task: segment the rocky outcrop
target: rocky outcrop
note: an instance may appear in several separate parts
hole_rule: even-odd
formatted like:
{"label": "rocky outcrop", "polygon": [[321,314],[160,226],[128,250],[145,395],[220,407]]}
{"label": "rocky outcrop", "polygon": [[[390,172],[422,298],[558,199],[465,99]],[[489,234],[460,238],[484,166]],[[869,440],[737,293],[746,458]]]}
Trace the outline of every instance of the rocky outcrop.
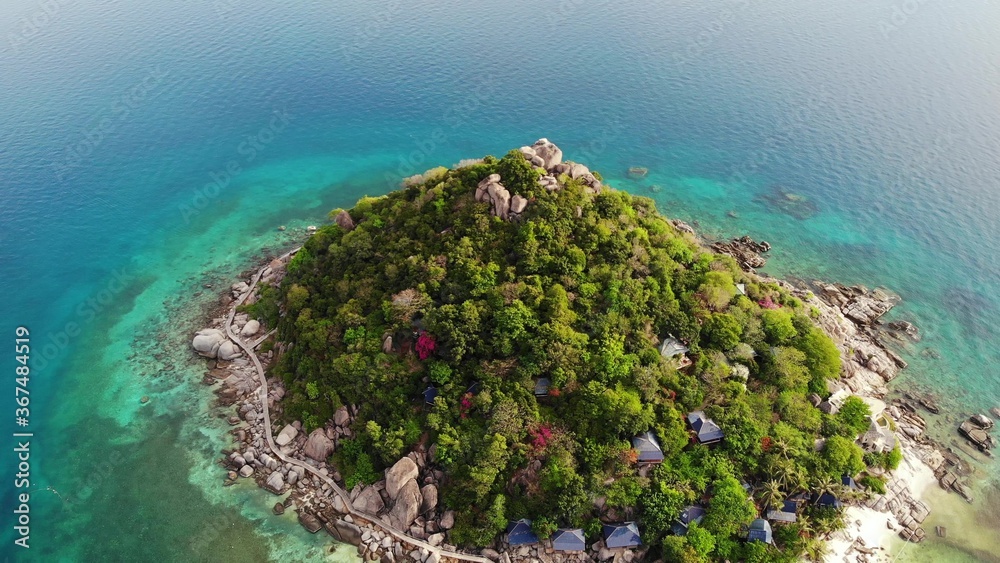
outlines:
{"label": "rocky outcrop", "polygon": [[285,484],[283,474],[279,471],[275,471],[271,473],[266,482],[266,488],[276,494],[281,494]]}
{"label": "rocky outcrop", "polygon": [[770,245],[765,241],[757,242],[748,236],[744,236],[739,238],[735,238],[730,241],[722,242],[716,242],[711,244],[712,250],[721,254],[725,254],[733,257],[743,270],[750,272],[762,267],[766,264],[766,260],[762,255],[770,250]]}
{"label": "rocky outcrop", "polygon": [[490,205],[491,214],[505,220],[509,218],[510,207],[511,203],[511,194],[501,183],[501,178],[499,174],[492,174],[478,183],[475,197],[476,201],[484,202],[488,202]]}
{"label": "rocky outcrop", "polygon": [[216,358],[220,347],[224,342],[228,342],[228,338],[224,332],[218,329],[212,328],[208,328],[198,331],[193,339],[192,345],[196,352],[205,357],[212,358]]}
{"label": "rocky outcrop", "polygon": [[337,225],[346,231],[350,231],[354,229],[355,224],[352,218],[348,212],[342,209],[336,216],[334,220]]}
{"label": "rocky outcrop", "polygon": [[562,163],[563,153],[561,149],[545,138],[541,138],[529,147],[521,147],[520,151],[525,157],[529,161],[534,165],[549,170]]}
{"label": "rocky outcrop", "polygon": [[386,484],[386,491],[389,497],[395,499],[402,488],[410,481],[415,481],[419,474],[419,469],[416,463],[408,457],[404,457],[385,472]]}
{"label": "rocky outcrop", "polygon": [[325,462],[334,450],[334,446],[332,442],[326,435],[323,429],[315,429],[309,436],[303,449],[303,453],[310,458],[316,461]]}
{"label": "rocky outcrop", "polygon": [[305,512],[300,511],[298,515],[298,520],[305,529],[311,533],[316,533],[323,527],[321,522],[315,515]]}
{"label": "rocky outcrop", "polygon": [[418,485],[414,479],[405,482],[405,483],[394,497],[394,503],[392,508],[388,515],[390,523],[394,526],[401,529],[408,529],[417,517],[419,513],[421,504],[423,499]]}

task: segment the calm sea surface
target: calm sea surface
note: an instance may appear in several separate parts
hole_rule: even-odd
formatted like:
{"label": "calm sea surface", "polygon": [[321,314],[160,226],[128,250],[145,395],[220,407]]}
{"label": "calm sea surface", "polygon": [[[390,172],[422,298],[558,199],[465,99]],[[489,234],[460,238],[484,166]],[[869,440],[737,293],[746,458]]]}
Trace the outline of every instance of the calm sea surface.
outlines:
{"label": "calm sea surface", "polygon": [[[900,385],[935,390],[953,413],[1000,405],[1000,340],[995,331],[1000,305],[1000,4],[978,0],[851,0],[829,3],[733,0],[492,2],[393,0],[383,3],[235,0],[150,1],[9,0],[0,7],[0,338],[7,338],[8,399],[0,405],[0,437],[14,433],[14,328],[29,327],[32,339],[30,550],[14,547],[14,439],[0,438],[1,553],[17,561],[250,561],[281,557],[354,561],[350,548],[329,554],[330,543],[269,512],[275,497],[250,487],[221,488],[222,470],[214,463],[228,430],[199,381],[205,365],[188,354],[189,339],[215,295],[255,260],[295,244],[334,207],[349,205],[361,195],[387,193],[405,175],[549,138],[573,158],[601,171],[612,185],[656,199],[661,210],[716,236],[748,234],[773,243],[771,273],[888,287],[906,300],[892,315],[918,324],[924,339],[904,351],[911,365]],[[948,542],[906,547],[898,561],[979,561],[995,550],[1000,519],[996,465],[984,465],[985,484],[970,508],[936,492],[938,521],[950,525]],[[630,166],[649,167],[648,177],[628,179]],[[939,422],[953,428],[957,414]]]}

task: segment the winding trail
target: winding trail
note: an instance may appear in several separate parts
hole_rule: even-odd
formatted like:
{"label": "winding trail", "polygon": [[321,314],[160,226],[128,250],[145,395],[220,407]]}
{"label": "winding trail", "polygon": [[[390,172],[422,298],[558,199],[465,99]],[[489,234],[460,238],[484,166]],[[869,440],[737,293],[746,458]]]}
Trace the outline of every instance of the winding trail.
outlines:
{"label": "winding trail", "polygon": [[[257,371],[260,384],[258,391],[264,426],[264,437],[269,448],[278,459],[290,465],[301,467],[318,479],[328,485],[343,501],[348,513],[370,522],[401,541],[442,557],[478,563],[493,563],[489,558],[447,550],[410,536],[405,532],[396,528],[379,517],[359,510],[355,508],[347,492],[332,479],[321,474],[318,469],[306,463],[288,456],[281,452],[273,440],[271,420],[267,400],[268,386],[264,369],[254,349],[264,339],[248,345],[236,334],[232,327],[237,308],[251,295],[264,273],[266,266],[259,270],[254,277],[249,289],[231,308],[225,324],[225,330],[229,338],[241,348],[252,361]],[[282,261],[299,250],[297,248],[279,257]]]}

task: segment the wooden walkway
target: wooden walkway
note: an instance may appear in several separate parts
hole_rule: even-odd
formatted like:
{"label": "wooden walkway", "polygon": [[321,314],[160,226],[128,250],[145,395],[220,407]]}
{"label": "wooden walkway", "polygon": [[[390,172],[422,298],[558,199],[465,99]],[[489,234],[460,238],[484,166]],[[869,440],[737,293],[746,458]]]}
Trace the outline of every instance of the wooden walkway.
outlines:
{"label": "wooden walkway", "polygon": [[[254,290],[264,271],[262,267],[255,276],[249,290],[233,305],[225,324],[225,330],[230,339],[242,349],[252,361],[257,371],[260,384],[258,391],[264,427],[264,437],[269,448],[276,457],[285,463],[303,468],[317,479],[328,485],[342,499],[349,514],[368,521],[403,542],[428,551],[442,557],[477,563],[494,563],[485,557],[447,550],[410,536],[404,531],[398,529],[376,515],[369,514],[355,508],[347,492],[332,479],[321,474],[318,469],[306,463],[283,454],[273,441],[271,420],[267,401],[268,387],[264,369],[254,349],[263,339],[249,345],[243,342],[232,328],[236,310]],[[299,250],[295,249],[279,258],[283,260]]]}

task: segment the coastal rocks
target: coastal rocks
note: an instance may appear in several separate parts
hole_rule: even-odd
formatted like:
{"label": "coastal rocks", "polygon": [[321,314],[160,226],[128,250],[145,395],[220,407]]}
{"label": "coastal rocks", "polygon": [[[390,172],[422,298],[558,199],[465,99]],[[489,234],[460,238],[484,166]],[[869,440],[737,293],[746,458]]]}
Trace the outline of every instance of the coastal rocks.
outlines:
{"label": "coastal rocks", "polygon": [[284,479],[282,473],[278,471],[273,471],[266,481],[266,488],[275,494],[281,494],[282,491],[285,485]]}
{"label": "coastal rocks", "polygon": [[981,451],[985,453],[994,446],[994,442],[993,437],[988,434],[983,428],[970,419],[962,423],[959,427],[959,433]]}
{"label": "coastal rocks", "polygon": [[[557,165],[562,163],[563,151],[553,143],[545,138],[540,138],[530,147],[523,147],[520,149],[523,155],[530,161],[537,166],[550,170]],[[540,163],[535,163],[533,157],[539,157]]]}
{"label": "coastal rocks", "polygon": [[[390,498],[395,499],[402,488],[410,481],[415,481],[419,474],[419,469],[416,463],[408,457],[403,457],[385,472],[386,482],[386,491]],[[420,500],[416,503],[419,507]]]}
{"label": "coastal rocks", "polygon": [[364,489],[353,502],[355,508],[367,514],[376,515],[380,513],[386,507],[377,487],[371,486]]}
{"label": "coastal rocks", "polygon": [[239,475],[244,478],[250,478],[254,473],[254,469],[251,465],[247,464],[240,468]]}
{"label": "coastal rocks", "polygon": [[770,250],[770,245],[765,241],[757,242],[748,236],[744,236],[727,242],[718,242],[712,243],[711,247],[713,251],[731,256],[734,258],[743,270],[750,272],[762,267],[766,264],[766,260],[762,255]]}
{"label": "coastal rocks", "polygon": [[228,339],[222,342],[217,351],[217,358],[221,360],[230,361],[240,357],[243,354],[239,347]]}
{"label": "coastal rocks", "polygon": [[360,527],[353,523],[338,519],[327,524],[325,528],[330,535],[340,542],[357,546],[362,543],[363,532]]}
{"label": "coastal rocks", "polygon": [[275,439],[275,441],[278,446],[284,446],[294,440],[298,433],[298,429],[289,424],[283,428]]}
{"label": "coastal rocks", "polygon": [[423,499],[418,485],[414,479],[405,482],[405,483],[394,497],[394,503],[392,508],[388,515],[389,520],[392,525],[401,529],[406,529],[416,520]]}
{"label": "coastal rocks", "polygon": [[319,519],[315,515],[305,512],[299,512],[298,517],[299,523],[308,531],[314,534],[324,527],[323,526]]}
{"label": "coastal rocks", "polygon": [[333,443],[326,435],[323,429],[319,428],[310,433],[302,452],[308,457],[316,461],[324,462],[332,453],[334,449]]}
{"label": "coastal rocks", "polygon": [[251,319],[245,324],[240,333],[243,336],[247,336],[247,337],[256,335],[260,329],[260,324],[257,320]]}
{"label": "coastal rocks", "polygon": [[228,341],[226,334],[221,330],[212,328],[208,328],[199,331],[193,339],[192,345],[196,352],[205,357],[212,358],[216,358],[220,347],[223,343]]}
{"label": "coastal rocks", "polygon": [[354,230],[355,224],[352,218],[348,212],[342,209],[334,218],[335,223],[341,228],[347,231]]}
{"label": "coastal rocks", "polygon": [[895,321],[888,324],[889,329],[904,335],[914,342],[919,342],[921,339],[918,328],[908,321]]}
{"label": "coastal rocks", "polygon": [[438,502],[438,490],[436,485],[432,484],[428,484],[423,486],[421,490],[422,501],[419,512],[422,514],[427,514],[432,512],[436,509]]}

